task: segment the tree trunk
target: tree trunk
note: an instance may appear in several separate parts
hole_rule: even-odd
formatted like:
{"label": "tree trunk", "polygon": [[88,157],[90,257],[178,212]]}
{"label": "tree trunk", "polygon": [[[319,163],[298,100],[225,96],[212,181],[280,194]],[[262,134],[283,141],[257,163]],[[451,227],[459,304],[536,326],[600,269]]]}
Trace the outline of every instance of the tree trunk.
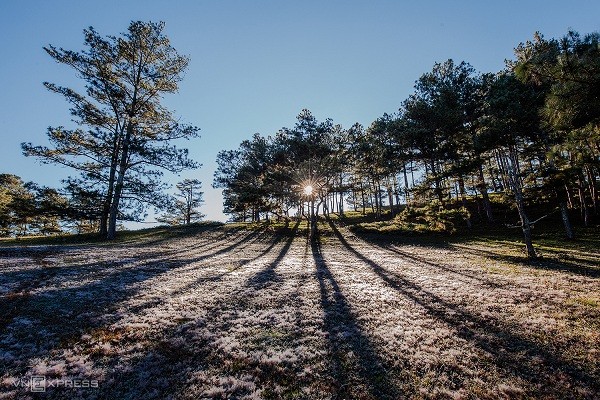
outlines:
{"label": "tree trunk", "polygon": [[409,186],[407,173],[406,168],[406,164],[404,164],[403,168],[404,188],[404,192],[406,207],[409,208]]}
{"label": "tree trunk", "polygon": [[124,177],[128,167],[129,147],[129,143],[133,134],[134,127],[130,121],[127,126],[126,133],[121,151],[121,157],[119,163],[119,169],[112,202],[111,202],[107,236],[107,240],[113,240],[116,235],[116,226],[120,200],[124,184]]}
{"label": "tree trunk", "polygon": [[[466,193],[465,188],[464,179],[461,175],[458,180],[458,183],[460,194],[462,205],[468,213],[467,204]],[[472,226],[472,224],[469,215],[465,217],[465,221],[469,230]]]}
{"label": "tree trunk", "polygon": [[366,215],[366,201],[364,189],[364,185],[361,179],[361,188],[362,206],[362,215]]}
{"label": "tree trunk", "polygon": [[[487,165],[491,181],[494,191],[495,192],[502,191],[503,189],[497,174],[494,173],[493,168],[491,162],[491,161],[488,157],[487,164]],[[480,175],[483,175],[483,165],[480,166],[481,171]]]}
{"label": "tree trunk", "polygon": [[397,209],[396,212],[400,211],[400,207],[401,201],[400,195],[401,189],[400,189],[398,180],[396,174],[392,174],[393,178],[392,182],[393,186],[393,192],[395,199],[395,204]]}
{"label": "tree trunk", "polygon": [[101,214],[99,224],[99,233],[102,238],[106,237],[108,233],[108,223],[112,198],[113,194],[114,182],[114,175],[111,169],[111,174],[113,174],[113,178],[109,178],[109,186],[104,200]]}
{"label": "tree trunk", "polygon": [[343,193],[344,195],[343,178],[343,174],[340,174],[340,180],[339,182],[340,186],[339,190],[340,190],[339,194],[338,211],[340,216],[343,216],[344,214]]}
{"label": "tree trunk", "polygon": [[479,165],[478,184],[478,188],[482,196],[484,208],[486,213],[487,221],[492,224],[494,221],[491,205],[484,176],[483,169],[483,165]]}
{"label": "tree trunk", "polygon": [[338,200],[337,193],[336,192],[332,192],[331,195],[331,209],[335,214],[339,208],[338,204]]}
{"label": "tree trunk", "polygon": [[531,226],[530,221],[525,211],[524,201],[522,191],[521,181],[518,176],[517,157],[516,149],[512,146],[509,150],[510,163],[504,162],[507,167],[508,179],[514,194],[516,204],[520,219],[526,247],[528,258],[533,259],[538,258],[532,243]]}
{"label": "tree trunk", "polygon": [[310,240],[312,241],[316,240],[316,222],[317,220],[315,212],[315,203],[314,199],[311,199],[310,206]]}
{"label": "tree trunk", "polygon": [[104,203],[99,223],[99,233],[100,237],[104,238],[107,236],[108,230],[108,224],[110,209],[110,200],[109,202],[107,198]]}
{"label": "tree trunk", "polygon": [[388,184],[386,189],[387,189],[389,205],[390,205],[390,211],[392,218],[395,214],[394,203],[392,187]]}
{"label": "tree trunk", "polygon": [[[372,193],[373,191],[373,199],[374,201],[372,205],[372,209],[375,214],[376,219],[378,219],[380,214],[380,206],[378,201],[379,195],[377,191],[377,186],[375,182],[374,178],[373,178],[371,183],[373,188]],[[374,209],[373,207],[374,204]]]}
{"label": "tree trunk", "polygon": [[111,163],[109,175],[108,186],[106,196],[104,202],[100,220],[99,233],[102,238],[107,237],[108,233],[108,223],[111,205],[113,197],[116,173],[118,160],[119,150],[119,144],[118,135],[115,134],[115,137],[113,141],[113,146],[111,158]]}
{"label": "tree trunk", "polygon": [[376,199],[374,191],[375,190],[371,190],[371,192],[369,196],[370,197],[371,207],[372,213],[374,214],[376,213],[376,209],[375,208],[377,199]]}
{"label": "tree trunk", "polygon": [[598,195],[596,177],[595,177],[591,167],[587,164],[585,168],[588,178],[588,182],[589,190],[591,195],[592,205],[594,211],[594,215],[598,215]]}
{"label": "tree trunk", "polygon": [[379,179],[379,177],[376,182],[376,189],[377,205],[378,205],[377,210],[377,214],[378,220],[381,216],[383,211],[383,203],[382,205],[383,195],[382,197],[381,183]]}
{"label": "tree trunk", "polygon": [[445,202],[443,198],[443,191],[441,187],[441,183],[437,171],[435,167],[435,163],[432,159],[431,164],[431,171],[434,181],[434,191],[441,205],[445,208]]}
{"label": "tree trunk", "polygon": [[521,194],[515,196],[520,217],[522,225],[523,235],[524,233],[524,239],[527,251],[528,258],[533,259],[537,258],[537,255],[533,246],[532,242],[531,229],[530,222],[524,210],[523,200]]}
{"label": "tree trunk", "polygon": [[573,209],[574,208],[571,193],[569,188],[566,183],[564,186],[566,194],[568,208],[571,209]]}
{"label": "tree trunk", "polygon": [[589,226],[589,209],[588,209],[586,200],[585,195],[585,191],[582,183],[580,180],[578,190],[579,193],[581,212],[582,219],[585,227]]}
{"label": "tree trunk", "polygon": [[501,178],[503,188],[509,188],[510,186],[509,178],[507,176],[508,167],[504,164],[506,164],[504,159],[498,150],[494,150],[496,161],[498,166],[498,170],[500,173],[500,180]]}
{"label": "tree trunk", "polygon": [[568,210],[566,201],[562,200],[560,202],[561,219],[562,219],[565,230],[566,235],[568,239],[573,239],[574,237],[573,230],[570,221],[568,213]]}

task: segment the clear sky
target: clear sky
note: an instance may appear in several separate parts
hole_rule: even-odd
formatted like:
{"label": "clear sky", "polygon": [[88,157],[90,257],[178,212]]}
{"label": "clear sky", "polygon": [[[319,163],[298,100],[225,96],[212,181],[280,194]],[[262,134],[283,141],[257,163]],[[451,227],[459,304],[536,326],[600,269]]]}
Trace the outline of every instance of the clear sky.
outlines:
{"label": "clear sky", "polygon": [[91,25],[102,35],[116,35],[126,30],[130,20],[166,21],[165,33],[178,51],[191,57],[191,62],[178,94],[166,98],[165,102],[184,121],[201,127],[202,138],[180,144],[189,148],[192,158],[204,164],[200,170],[166,178],[174,183],[183,178],[194,177],[203,181],[206,203],[202,211],[211,219],[223,221],[221,192],[210,188],[218,150],[233,148],[256,132],[269,136],[284,126],[291,127],[301,109],[308,108],[320,120],[331,118],[347,128],[356,121],[366,126],[384,113],[393,113],[411,92],[415,80],[436,62],[450,58],[471,63],[480,72],[495,72],[502,69],[517,43],[530,39],[536,30],[548,37],[560,37],[570,28],[584,33],[600,30],[600,1],[486,1],[384,1],[322,0],[282,1],[174,0],[170,1],[0,0],[0,173],[12,173],[44,185],[57,187],[73,171],[55,166],[44,165],[21,154],[20,143],[46,144],[45,130],[49,126],[70,125],[68,105],[61,96],[45,91],[43,80],[76,88],[79,83],[70,68],[54,63],[41,47],[50,44],[72,50],[83,49],[83,29]]}

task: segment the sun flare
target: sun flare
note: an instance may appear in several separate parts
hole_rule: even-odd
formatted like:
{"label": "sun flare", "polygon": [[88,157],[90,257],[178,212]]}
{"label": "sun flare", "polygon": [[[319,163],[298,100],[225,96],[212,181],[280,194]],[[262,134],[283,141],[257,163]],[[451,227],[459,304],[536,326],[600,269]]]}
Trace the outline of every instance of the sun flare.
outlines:
{"label": "sun flare", "polygon": [[307,196],[311,196],[313,193],[313,186],[311,185],[306,185],[303,190],[304,194]]}

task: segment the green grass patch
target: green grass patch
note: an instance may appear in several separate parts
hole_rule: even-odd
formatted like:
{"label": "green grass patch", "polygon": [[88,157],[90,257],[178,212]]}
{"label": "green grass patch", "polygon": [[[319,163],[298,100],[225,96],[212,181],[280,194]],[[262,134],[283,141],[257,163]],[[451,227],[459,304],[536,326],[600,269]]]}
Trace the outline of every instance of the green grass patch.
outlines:
{"label": "green grass patch", "polygon": [[275,234],[284,235],[296,234],[297,235],[304,234],[308,229],[308,221],[305,219],[291,219],[287,221],[273,221],[273,220],[257,222],[234,222],[223,225],[224,229],[237,229],[253,231],[263,231]]}
{"label": "green grass patch", "polygon": [[567,300],[567,304],[574,305],[581,305],[585,307],[596,308],[600,308],[600,298],[588,297],[576,297],[578,298],[574,298]]}
{"label": "green grass patch", "polygon": [[188,225],[172,226],[162,226],[137,230],[126,230],[117,232],[116,240],[108,241],[97,233],[75,234],[64,234],[48,236],[36,236],[13,238],[4,238],[0,239],[0,247],[7,246],[58,245],[81,244],[119,244],[150,240],[165,240],[171,238],[195,235],[208,230],[220,228],[224,226],[222,222],[208,221]]}

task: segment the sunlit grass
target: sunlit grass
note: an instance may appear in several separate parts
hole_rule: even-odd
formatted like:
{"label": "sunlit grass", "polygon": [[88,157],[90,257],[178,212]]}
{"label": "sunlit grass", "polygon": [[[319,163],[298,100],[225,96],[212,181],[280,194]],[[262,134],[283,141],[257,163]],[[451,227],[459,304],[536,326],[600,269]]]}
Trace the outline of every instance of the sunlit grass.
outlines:
{"label": "sunlit grass", "polygon": [[96,233],[74,234],[63,234],[47,236],[30,236],[15,238],[0,238],[0,246],[31,245],[52,245],[75,244],[106,244],[123,243],[137,241],[164,239],[179,236],[184,236],[196,234],[206,230],[218,228],[225,224],[213,221],[205,221],[188,225],[172,226],[162,226],[136,230],[129,230],[119,231],[115,240],[107,241]]}
{"label": "sunlit grass", "polygon": [[[73,375],[111,380],[113,398],[128,398],[135,388],[152,380],[157,397],[168,397],[170,388],[181,386],[199,398],[399,398],[403,394],[408,398],[566,398],[576,390],[589,398],[598,374],[596,347],[600,325],[597,271],[575,257],[593,260],[594,253],[584,246],[594,243],[593,230],[577,232],[587,240],[581,249],[578,241],[560,242],[560,232],[539,235],[543,261],[526,262],[516,230],[477,230],[452,234],[409,234],[389,232],[352,232],[349,228],[370,215],[350,214],[318,219],[318,243],[308,241],[307,219],[154,228],[124,233],[114,246],[60,246],[56,249],[9,251],[0,261],[4,273],[0,278],[10,312],[3,320],[8,333],[4,338],[15,350],[7,375],[42,374],[58,378]],[[551,254],[570,255],[569,263],[549,258]],[[541,381],[557,381],[556,388],[537,385]],[[397,396],[384,394],[392,387],[401,388]],[[43,345],[39,347],[23,346],[34,339]],[[379,396],[370,394],[372,389],[382,390]]]}

